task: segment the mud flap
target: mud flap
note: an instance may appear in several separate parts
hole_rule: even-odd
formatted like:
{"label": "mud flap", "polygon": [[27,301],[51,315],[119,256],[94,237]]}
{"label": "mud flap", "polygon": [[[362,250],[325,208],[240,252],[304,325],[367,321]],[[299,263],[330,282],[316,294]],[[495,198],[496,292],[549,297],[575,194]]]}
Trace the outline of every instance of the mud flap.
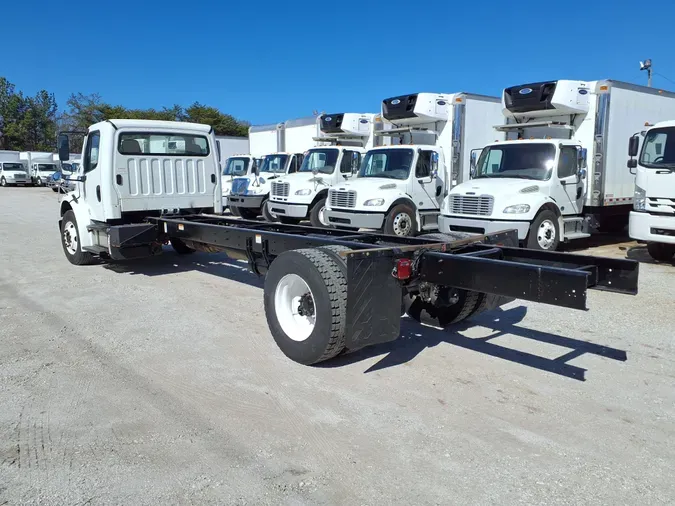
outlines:
{"label": "mud flap", "polygon": [[402,291],[398,281],[391,275],[394,263],[391,250],[385,253],[360,253],[356,251],[349,254],[347,258],[347,294],[346,349],[352,350],[395,340],[399,337],[402,299]]}

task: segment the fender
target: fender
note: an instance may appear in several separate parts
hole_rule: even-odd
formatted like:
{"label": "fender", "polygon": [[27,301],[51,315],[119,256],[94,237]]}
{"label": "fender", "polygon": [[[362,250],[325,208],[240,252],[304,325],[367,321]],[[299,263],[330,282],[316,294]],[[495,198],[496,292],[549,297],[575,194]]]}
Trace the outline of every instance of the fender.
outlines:
{"label": "fender", "polygon": [[417,226],[417,232],[419,232],[421,228],[421,219],[418,208],[414,203],[411,197],[407,194],[403,194],[402,196],[397,197],[394,201],[389,207],[385,213],[385,218],[396,205],[403,204],[409,205],[413,210],[415,214],[415,218]]}
{"label": "fender", "polygon": [[60,205],[59,232],[60,232],[63,216],[68,210],[72,210],[74,212],[77,223],[78,233],[81,246],[94,246],[93,234],[87,230],[87,226],[90,224],[90,218],[84,206],[78,205],[77,198],[71,195],[70,198],[63,200]]}
{"label": "fender", "polygon": [[328,193],[328,188],[325,188],[320,191],[314,198],[309,206],[309,209],[312,209],[317,203],[317,202],[323,198],[327,199]]}

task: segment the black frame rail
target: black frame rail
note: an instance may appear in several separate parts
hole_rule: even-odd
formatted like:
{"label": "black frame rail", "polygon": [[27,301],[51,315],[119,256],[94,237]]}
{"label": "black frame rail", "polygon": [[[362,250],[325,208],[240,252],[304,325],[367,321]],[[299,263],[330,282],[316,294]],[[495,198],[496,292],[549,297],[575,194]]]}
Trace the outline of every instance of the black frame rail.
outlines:
{"label": "black frame rail", "polygon": [[397,237],[374,233],[362,233],[333,229],[321,229],[305,226],[242,220],[212,215],[191,215],[189,216],[151,218],[162,238],[173,237],[219,250],[244,252],[252,270],[258,274],[264,273],[276,256],[288,250],[335,245],[348,247],[352,250],[342,253],[347,262],[349,283],[357,268],[362,273],[372,265],[378,264],[381,273],[383,264],[391,271],[400,259],[412,260],[414,267],[413,282],[426,282],[586,311],[586,289],[595,289],[633,295],[637,294],[639,266],[638,261],[565,253],[540,251],[518,248],[516,231],[507,231],[444,243],[420,237]]}

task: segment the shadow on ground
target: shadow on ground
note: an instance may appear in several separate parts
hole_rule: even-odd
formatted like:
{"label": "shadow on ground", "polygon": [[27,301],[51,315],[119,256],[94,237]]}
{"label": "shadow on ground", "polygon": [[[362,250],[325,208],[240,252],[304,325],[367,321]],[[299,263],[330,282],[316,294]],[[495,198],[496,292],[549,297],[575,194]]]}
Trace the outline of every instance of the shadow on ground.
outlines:
{"label": "shadow on ground", "polygon": [[[580,381],[585,381],[585,369],[569,364],[571,360],[585,354],[589,353],[619,361],[627,361],[626,351],[595,344],[554,334],[521,327],[517,325],[524,319],[527,310],[523,305],[507,310],[498,309],[486,313],[446,331],[422,325],[405,317],[401,323],[401,336],[396,341],[363,349],[350,354],[343,355],[320,366],[325,367],[338,367],[384,355],[379,361],[367,369],[366,373],[401,365],[412,360],[424,351],[442,344],[447,344],[471,350],[483,354]],[[552,359],[498,345],[489,341],[507,334],[571,349],[568,353]],[[472,338],[464,336],[462,332],[473,326],[481,326],[489,329],[493,332],[485,338]]]}

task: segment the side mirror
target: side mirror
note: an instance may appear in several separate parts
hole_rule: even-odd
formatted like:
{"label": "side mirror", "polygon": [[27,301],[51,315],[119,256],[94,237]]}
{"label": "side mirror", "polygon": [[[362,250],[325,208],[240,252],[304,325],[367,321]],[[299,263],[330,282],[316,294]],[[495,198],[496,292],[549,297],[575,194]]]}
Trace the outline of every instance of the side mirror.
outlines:
{"label": "side mirror", "polygon": [[578,149],[578,165],[579,169],[585,169],[587,166],[587,149],[585,148],[582,148]]}
{"label": "side mirror", "polygon": [[438,175],[439,155],[437,152],[432,152],[431,159],[431,177],[435,179]]}
{"label": "side mirror", "polygon": [[70,148],[69,147],[69,138],[67,134],[59,134],[57,143],[58,145],[58,149],[59,157],[60,161],[68,161],[69,159]]}
{"label": "side mirror", "polygon": [[629,169],[631,174],[635,175],[636,174],[637,160],[634,158],[632,158],[627,161],[627,166]]}
{"label": "side mirror", "polygon": [[52,173],[51,179],[54,181],[58,181],[62,179],[62,172],[58,171],[53,174]]}
{"label": "side mirror", "polygon": [[254,163],[253,168],[253,175],[258,176],[260,171],[258,164]]}
{"label": "side mirror", "polygon": [[628,153],[629,157],[635,157],[638,155],[639,145],[639,138],[637,135],[633,135],[630,139],[629,142],[629,146]]}
{"label": "side mirror", "polygon": [[353,152],[352,155],[351,166],[351,170],[352,174],[357,173],[359,170],[359,155],[357,152]]}
{"label": "side mirror", "polygon": [[580,180],[585,180],[587,176],[587,172],[585,168],[583,168],[579,170],[579,176]]}

